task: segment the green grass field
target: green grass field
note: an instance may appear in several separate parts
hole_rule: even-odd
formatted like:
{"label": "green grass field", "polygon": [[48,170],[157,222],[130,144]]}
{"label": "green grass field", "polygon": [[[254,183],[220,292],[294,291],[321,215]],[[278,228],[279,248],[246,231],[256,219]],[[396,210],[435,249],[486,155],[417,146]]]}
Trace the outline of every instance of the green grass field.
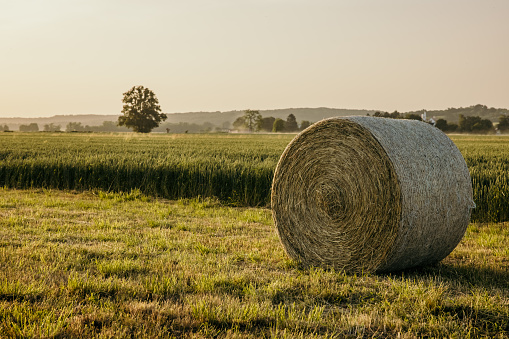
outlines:
{"label": "green grass field", "polygon": [[95,192],[80,193],[51,190],[22,190],[0,189],[0,337],[98,337],[162,337],[300,338],[445,337],[466,338],[485,337],[504,338],[509,336],[509,224],[470,225],[465,238],[451,255],[436,266],[383,275],[349,275],[332,270],[302,269],[285,255],[274,230],[270,210],[262,208],[242,208],[222,205],[217,200],[199,199],[171,201],[147,197],[136,191],[126,194]]}
{"label": "green grass field", "polygon": [[[259,338],[359,338],[400,337],[509,338],[509,223],[471,223],[464,239],[452,253],[438,265],[389,274],[349,275],[339,271],[302,268],[285,254],[276,234],[268,205],[272,175],[279,156],[293,135],[179,135],[0,133],[0,238],[0,338],[132,337]],[[509,137],[451,136],[465,157],[471,173],[476,204],[473,219],[482,222],[509,220]]]}
{"label": "green grass field", "polygon": [[[0,133],[0,187],[24,189],[29,188],[46,188],[76,190],[101,190],[107,192],[129,192],[136,188],[146,195],[171,199],[202,197],[214,197],[226,204],[237,206],[270,206],[270,188],[275,167],[281,154],[294,135],[234,135],[216,134],[174,135],[98,134]],[[472,220],[480,222],[496,222],[509,221],[509,136],[466,136],[451,136],[464,156],[470,170],[477,207],[472,213]]]}

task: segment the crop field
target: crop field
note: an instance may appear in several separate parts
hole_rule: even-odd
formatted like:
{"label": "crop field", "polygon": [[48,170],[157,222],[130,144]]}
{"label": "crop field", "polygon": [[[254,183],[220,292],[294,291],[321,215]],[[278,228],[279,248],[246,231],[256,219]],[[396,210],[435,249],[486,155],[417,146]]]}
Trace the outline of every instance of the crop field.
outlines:
{"label": "crop field", "polygon": [[[177,135],[94,134],[0,133],[0,187],[24,189],[31,188],[46,188],[84,191],[94,189],[109,192],[129,192],[137,189],[145,195],[170,199],[201,197],[215,197],[225,204],[236,206],[270,206],[270,188],[274,170],[281,153],[294,135],[215,135],[211,134]],[[473,210],[472,220],[480,222],[497,222],[509,220],[509,136],[451,136],[466,159],[471,175],[477,208]]]}
{"label": "crop field", "polygon": [[268,206],[272,175],[280,155],[294,135],[179,135],[0,133],[0,219],[0,338],[102,338],[121,337],[144,338],[356,338],[402,337],[509,338],[509,222],[509,200],[509,137],[452,136],[467,161],[472,177],[476,208],[464,239],[449,256],[437,265],[386,274],[350,275],[340,271],[304,268],[287,257],[277,236]]}
{"label": "crop field", "polygon": [[486,222],[509,221],[509,136],[452,136],[451,138],[459,148],[465,159],[471,175],[473,188],[473,194],[474,200],[477,206],[472,213],[472,221]]}
{"label": "crop field", "polygon": [[138,188],[143,194],[171,199],[198,197],[215,197],[230,204],[246,206],[268,205],[270,201],[270,187],[274,170],[280,155],[292,137],[291,135],[272,136],[248,135],[142,135],[40,134],[0,134],[0,185],[12,188],[31,188],[35,187],[77,190],[99,189],[110,192],[128,192]]}

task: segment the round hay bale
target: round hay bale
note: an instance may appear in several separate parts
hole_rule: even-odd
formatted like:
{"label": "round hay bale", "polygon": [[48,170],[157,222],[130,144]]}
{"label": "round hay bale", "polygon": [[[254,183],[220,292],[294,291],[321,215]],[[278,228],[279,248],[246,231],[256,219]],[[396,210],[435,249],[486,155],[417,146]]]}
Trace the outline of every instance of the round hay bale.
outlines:
{"label": "round hay bale", "polygon": [[273,216],[278,234],[287,254],[305,265],[332,267],[350,272],[369,271],[386,272],[435,263],[446,257],[456,246],[462,238],[468,225],[473,206],[471,179],[465,161],[454,143],[440,130],[420,121],[391,119],[359,116],[353,117],[325,119],[309,127],[294,138],[282,154],[274,174],[271,201]]}

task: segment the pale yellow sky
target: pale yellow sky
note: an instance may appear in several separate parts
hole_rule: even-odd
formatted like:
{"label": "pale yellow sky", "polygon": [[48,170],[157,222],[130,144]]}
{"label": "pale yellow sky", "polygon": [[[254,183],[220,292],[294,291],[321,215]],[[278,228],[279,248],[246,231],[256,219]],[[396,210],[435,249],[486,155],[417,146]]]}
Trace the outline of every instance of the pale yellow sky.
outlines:
{"label": "pale yellow sky", "polygon": [[135,85],[143,85],[157,93],[163,112],[215,111],[301,107],[362,108],[401,112],[422,109],[437,109],[484,104],[490,107],[509,108],[509,0],[192,0],[180,1],[30,0],[8,1],[0,0],[0,117],[36,117],[60,114],[120,114],[122,93]]}

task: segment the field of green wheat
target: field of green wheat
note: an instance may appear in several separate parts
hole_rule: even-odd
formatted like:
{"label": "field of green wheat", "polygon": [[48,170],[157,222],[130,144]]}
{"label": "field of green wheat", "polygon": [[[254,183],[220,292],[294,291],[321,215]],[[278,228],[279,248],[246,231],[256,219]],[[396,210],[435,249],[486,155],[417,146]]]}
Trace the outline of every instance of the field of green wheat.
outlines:
{"label": "field of green wheat", "polygon": [[[226,204],[237,206],[268,206],[270,202],[270,188],[274,170],[281,153],[294,135],[217,135],[211,134],[177,135],[94,134],[2,133],[0,137],[0,187],[24,189],[29,188],[46,188],[72,190],[99,190],[107,192],[129,192],[136,189],[146,195],[171,199],[202,197],[214,197]],[[473,211],[472,220],[482,222],[497,222],[509,220],[509,137],[497,136],[451,136],[464,156],[471,173],[476,207]]]}

